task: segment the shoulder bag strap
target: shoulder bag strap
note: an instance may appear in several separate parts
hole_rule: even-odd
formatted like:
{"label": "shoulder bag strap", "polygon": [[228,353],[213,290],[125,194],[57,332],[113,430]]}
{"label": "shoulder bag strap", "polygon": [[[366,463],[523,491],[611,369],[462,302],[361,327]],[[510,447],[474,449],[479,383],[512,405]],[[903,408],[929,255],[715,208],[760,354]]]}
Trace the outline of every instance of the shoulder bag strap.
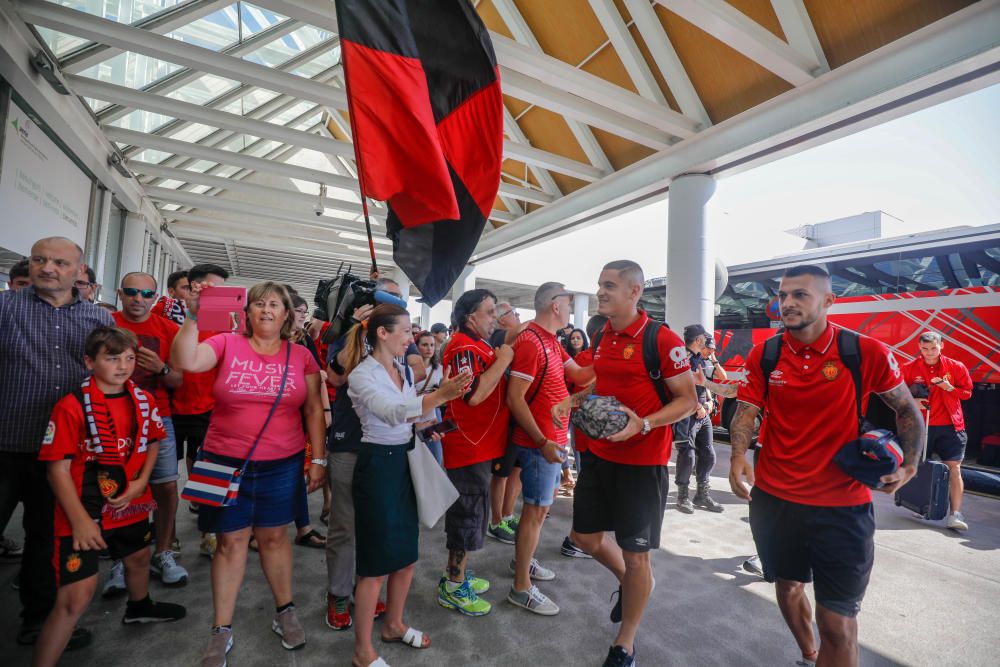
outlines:
{"label": "shoulder bag strap", "polygon": [[669,403],[669,399],[660,368],[661,362],[658,345],[658,335],[662,322],[650,319],[643,334],[643,359],[647,373],[656,391],[662,405]]}
{"label": "shoulder bag strap", "polygon": [[548,363],[548,353],[543,340],[538,332],[530,329],[530,327],[521,332],[524,333],[530,332],[538,339],[544,362],[541,374],[537,379],[537,382],[535,388],[532,392],[530,397],[525,400],[530,405],[537,396],[540,390],[547,371]]}
{"label": "shoulder bag strap", "polygon": [[765,410],[769,391],[769,379],[770,375],[776,368],[781,355],[782,337],[781,333],[765,341],[760,364],[763,375],[763,394],[765,405]]}
{"label": "shoulder bag strap", "polygon": [[290,361],[290,356],[292,344],[290,341],[285,341],[286,347],[285,367],[277,396],[265,421],[255,439],[255,440],[241,469],[241,474],[245,470],[255,451],[268,425],[277,409],[282,397],[287,380]]}
{"label": "shoulder bag strap", "polygon": [[861,359],[859,337],[856,332],[846,329],[839,329],[837,339],[838,352],[841,359],[851,374],[854,385],[857,421],[859,434],[863,432],[862,390]]}

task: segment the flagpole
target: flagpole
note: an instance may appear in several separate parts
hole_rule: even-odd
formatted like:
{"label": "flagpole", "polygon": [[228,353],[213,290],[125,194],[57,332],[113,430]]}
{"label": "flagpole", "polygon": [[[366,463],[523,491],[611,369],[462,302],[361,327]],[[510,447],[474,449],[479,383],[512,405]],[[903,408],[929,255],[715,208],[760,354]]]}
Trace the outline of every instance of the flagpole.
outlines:
{"label": "flagpole", "polygon": [[357,168],[359,188],[371,260],[371,273],[378,274],[378,268],[375,251],[369,211],[364,183],[364,170],[356,127],[352,96],[349,89],[348,62],[346,51],[341,49],[345,88],[347,95],[349,118]]}

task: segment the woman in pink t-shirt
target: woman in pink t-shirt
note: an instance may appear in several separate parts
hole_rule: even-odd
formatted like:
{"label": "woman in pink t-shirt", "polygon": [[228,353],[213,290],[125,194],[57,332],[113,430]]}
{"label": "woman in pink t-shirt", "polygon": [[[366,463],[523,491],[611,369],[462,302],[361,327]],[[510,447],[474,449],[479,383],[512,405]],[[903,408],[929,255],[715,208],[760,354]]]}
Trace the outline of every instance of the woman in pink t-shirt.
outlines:
{"label": "woman in pink t-shirt", "polygon": [[[276,283],[266,281],[251,288],[247,296],[246,334],[221,333],[199,344],[196,325],[200,294],[193,286],[187,317],[174,341],[170,358],[185,372],[204,372],[214,368],[218,372],[213,391],[216,404],[202,448],[202,456],[209,461],[235,467],[242,466],[259,435],[259,442],[241,481],[237,503],[226,507],[199,507],[199,530],[218,534],[218,548],[211,565],[214,612],[213,632],[204,658],[221,665],[234,642],[231,627],[238,591],[242,584],[251,533],[256,537],[266,578],[270,584],[277,610],[271,629],[281,637],[282,647],[292,650],[305,644],[305,633],[296,616],[292,598],[292,550],[286,526],[295,519],[297,497],[303,492],[302,463],[307,435],[303,429],[303,416],[314,451],[308,474],[308,489],[313,491],[325,481],[325,426],[318,366],[307,348],[289,342],[295,318],[288,290]],[[266,421],[277,399],[273,417]],[[277,398],[284,377],[284,391]]]}

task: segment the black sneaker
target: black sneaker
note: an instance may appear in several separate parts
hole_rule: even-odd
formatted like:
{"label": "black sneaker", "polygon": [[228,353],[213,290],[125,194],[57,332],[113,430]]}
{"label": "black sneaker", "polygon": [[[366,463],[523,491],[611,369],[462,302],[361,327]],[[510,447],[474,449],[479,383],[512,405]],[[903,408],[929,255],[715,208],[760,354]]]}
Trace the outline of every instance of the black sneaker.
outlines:
{"label": "black sneaker", "polygon": [[177,604],[162,602],[155,602],[148,599],[139,603],[127,603],[126,611],[122,619],[122,624],[140,624],[176,621],[186,616],[186,608]]}
{"label": "black sneaker", "polygon": [[[70,651],[86,647],[92,643],[93,637],[91,632],[85,628],[75,627],[65,650]],[[15,640],[19,645],[28,646],[35,644],[41,631],[41,625],[34,625],[30,626],[22,626]]]}
{"label": "black sneaker", "polygon": [[610,614],[610,619],[612,623],[620,623],[622,620],[622,588],[619,584],[617,591],[612,594],[611,599],[616,601]]}
{"label": "black sneaker", "polygon": [[572,558],[592,559],[592,556],[588,554],[581,549],[568,537],[565,537],[560,550],[561,555]]}
{"label": "black sneaker", "polygon": [[610,648],[606,659],[603,664],[603,667],[635,667],[636,663],[634,653],[630,654],[621,646],[615,645]]}

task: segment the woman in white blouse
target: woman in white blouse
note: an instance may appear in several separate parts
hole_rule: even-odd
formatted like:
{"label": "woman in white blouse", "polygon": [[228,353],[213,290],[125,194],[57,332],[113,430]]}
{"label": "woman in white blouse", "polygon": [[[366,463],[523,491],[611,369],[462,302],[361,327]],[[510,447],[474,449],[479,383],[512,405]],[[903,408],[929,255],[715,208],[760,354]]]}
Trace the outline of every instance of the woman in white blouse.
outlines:
{"label": "woman in white blouse", "polygon": [[[443,368],[440,357],[437,353],[437,344],[433,335],[427,330],[416,335],[415,343],[425,366],[426,375],[424,379],[415,383],[417,394],[421,396],[435,391],[440,385],[443,378]],[[424,442],[439,464],[443,464],[443,454],[440,439],[427,438]],[[435,409],[432,414],[424,416],[430,418],[430,423],[438,423],[441,419],[441,409]]]}
{"label": "woman in white blouse", "polygon": [[398,306],[383,304],[375,308],[367,320],[349,331],[346,349],[349,393],[362,425],[363,439],[354,472],[353,484],[358,582],[355,591],[355,645],[352,663],[353,667],[387,667],[371,643],[375,608],[383,580],[388,576],[386,607],[381,636],[382,642],[403,642],[415,648],[427,648],[431,642],[423,633],[404,624],[403,611],[418,554],[418,521],[416,503],[406,452],[413,447],[413,425],[427,413],[467,392],[471,381],[470,373],[442,379],[439,389],[419,397],[408,370],[395,360],[403,356],[411,338],[409,314]]}

